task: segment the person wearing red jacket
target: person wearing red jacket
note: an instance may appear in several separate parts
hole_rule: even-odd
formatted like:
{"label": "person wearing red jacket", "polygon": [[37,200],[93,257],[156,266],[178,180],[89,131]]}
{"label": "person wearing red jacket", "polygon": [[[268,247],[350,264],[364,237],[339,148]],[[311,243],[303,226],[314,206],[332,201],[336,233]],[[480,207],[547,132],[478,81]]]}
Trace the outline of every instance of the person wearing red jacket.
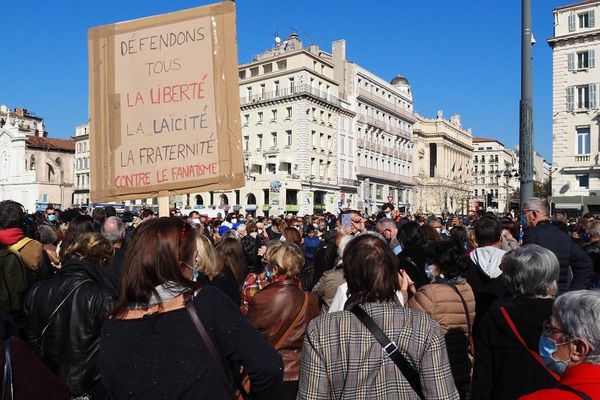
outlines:
{"label": "person wearing red jacket", "polygon": [[542,360],[549,369],[561,375],[559,382],[555,388],[540,390],[520,398],[524,400],[541,400],[600,399],[600,330],[598,326],[598,322],[600,315],[600,291],[592,290],[582,290],[567,293],[557,298],[553,305],[553,311],[550,320],[545,323],[539,346],[540,355]]}

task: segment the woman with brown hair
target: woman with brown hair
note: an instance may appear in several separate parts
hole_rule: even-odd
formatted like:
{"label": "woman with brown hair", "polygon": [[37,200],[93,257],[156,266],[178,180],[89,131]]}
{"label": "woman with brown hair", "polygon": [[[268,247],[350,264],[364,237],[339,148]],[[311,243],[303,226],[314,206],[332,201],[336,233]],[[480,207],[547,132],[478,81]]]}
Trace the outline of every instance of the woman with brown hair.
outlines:
{"label": "woman with brown hair", "polygon": [[[249,304],[247,316],[249,320],[278,351],[284,361],[284,384],[281,399],[295,399],[297,394],[301,352],[304,335],[308,322],[319,314],[318,299],[313,295],[305,292],[298,286],[299,280],[295,277],[304,264],[304,258],[301,249],[290,241],[272,243],[266,250],[265,260],[273,280],[253,295]],[[295,228],[288,228],[293,230],[297,232]]]}
{"label": "woman with brown hair", "polygon": [[[160,218],[143,224],[129,247],[123,270],[121,297],[110,319],[104,324],[100,346],[100,371],[113,399],[229,399],[233,390],[232,380],[239,380],[239,365],[251,379],[253,399],[277,399],[281,383],[282,369],[281,360],[272,347],[240,313],[237,308],[220,290],[191,281],[197,257],[197,236],[201,234],[187,223],[176,218]],[[208,333],[202,337],[191,316],[195,314]],[[218,368],[224,361],[224,369]]]}
{"label": "woman with brown hair", "polygon": [[[305,336],[301,362],[298,399],[415,399],[420,391],[425,399],[459,399],[452,377],[443,334],[438,324],[425,312],[402,306],[395,293],[399,290],[406,290],[409,283],[408,276],[404,274],[404,279],[399,279],[398,259],[386,241],[376,235],[362,234],[351,239],[343,253],[344,276],[348,285],[349,298],[344,310],[320,315],[309,323]],[[372,335],[374,324],[389,340],[385,347]],[[405,361],[401,368],[396,364],[395,357]],[[373,325],[364,325],[370,319]]]}

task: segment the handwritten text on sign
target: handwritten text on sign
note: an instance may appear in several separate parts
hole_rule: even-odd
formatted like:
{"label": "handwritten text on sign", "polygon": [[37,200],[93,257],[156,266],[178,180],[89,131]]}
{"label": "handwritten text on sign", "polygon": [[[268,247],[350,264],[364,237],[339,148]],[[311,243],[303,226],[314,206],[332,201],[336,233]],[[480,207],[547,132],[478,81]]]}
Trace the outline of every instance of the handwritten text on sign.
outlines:
{"label": "handwritten text on sign", "polygon": [[194,181],[218,176],[218,143],[216,131],[212,49],[210,30],[210,16],[186,21],[115,35],[115,91],[120,97],[120,122],[121,144],[114,153],[115,176],[114,187],[120,189],[143,187],[178,181]]}

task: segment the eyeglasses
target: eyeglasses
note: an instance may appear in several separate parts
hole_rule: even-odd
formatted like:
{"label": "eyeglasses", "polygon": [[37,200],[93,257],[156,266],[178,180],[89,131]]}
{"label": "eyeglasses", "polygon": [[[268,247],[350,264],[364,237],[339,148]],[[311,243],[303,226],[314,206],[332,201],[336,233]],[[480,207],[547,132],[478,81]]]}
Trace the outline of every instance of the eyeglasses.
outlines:
{"label": "eyeglasses", "polygon": [[523,213],[526,214],[530,212],[534,212],[537,210],[529,209],[527,210],[523,210]]}
{"label": "eyeglasses", "polygon": [[553,325],[552,324],[549,320],[545,320],[543,324],[543,329],[542,334],[548,337],[549,337],[554,334],[559,333],[564,335],[565,331]]}

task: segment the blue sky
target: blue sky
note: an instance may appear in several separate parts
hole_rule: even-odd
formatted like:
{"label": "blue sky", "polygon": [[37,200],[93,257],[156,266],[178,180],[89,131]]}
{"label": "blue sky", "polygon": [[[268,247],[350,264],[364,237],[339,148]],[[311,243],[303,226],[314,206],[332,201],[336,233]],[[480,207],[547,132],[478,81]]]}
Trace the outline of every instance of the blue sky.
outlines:
{"label": "blue sky", "polygon": [[[494,138],[511,147],[518,143],[520,82],[520,1],[421,0],[381,1],[369,3],[354,1],[258,1],[242,0],[237,2],[237,32],[240,63],[248,62],[254,56],[272,45],[274,31],[284,38],[294,29],[305,43],[315,43],[327,51],[331,51],[331,41],[346,38],[347,57],[387,80],[398,74],[405,75],[412,85],[416,112],[432,118],[440,108],[448,119],[454,113],[460,113],[463,127],[472,129],[473,135]],[[43,117],[50,136],[66,138],[73,135],[75,126],[88,120],[87,28],[208,4],[204,1],[173,0],[160,2],[148,0],[58,1],[53,2],[24,0],[3,2],[0,26],[0,103],[12,107],[25,107]],[[534,47],[534,115],[535,149],[551,161],[552,53],[546,41],[553,33],[552,9],[570,2],[554,0],[533,0],[533,30],[537,43]]]}

